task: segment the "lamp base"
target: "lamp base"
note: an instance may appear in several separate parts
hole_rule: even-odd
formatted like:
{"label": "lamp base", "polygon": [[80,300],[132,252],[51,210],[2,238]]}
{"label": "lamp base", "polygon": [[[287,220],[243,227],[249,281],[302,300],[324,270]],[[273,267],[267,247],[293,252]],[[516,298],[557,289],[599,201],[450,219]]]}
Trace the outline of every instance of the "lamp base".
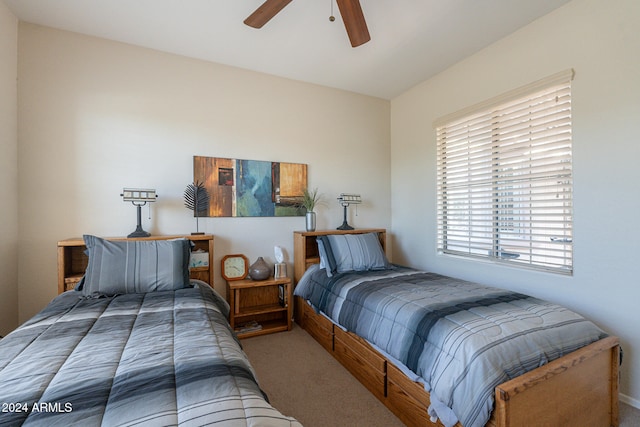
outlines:
{"label": "lamp base", "polygon": [[353,230],[354,228],[347,223],[347,206],[349,205],[343,205],[344,215],[343,224],[336,229],[339,230]]}
{"label": "lamp base", "polygon": [[127,237],[130,238],[149,237],[151,234],[147,232],[142,229],[141,220],[141,209],[142,205],[135,205],[137,208],[137,226],[136,230],[128,235]]}
{"label": "lamp base", "polygon": [[139,227],[133,232],[131,233],[126,237],[131,238],[148,237],[152,235],[150,233],[145,231],[140,227]]}
{"label": "lamp base", "polygon": [[353,227],[349,225],[345,222],[339,227],[337,227],[337,230],[354,230],[354,227]]}

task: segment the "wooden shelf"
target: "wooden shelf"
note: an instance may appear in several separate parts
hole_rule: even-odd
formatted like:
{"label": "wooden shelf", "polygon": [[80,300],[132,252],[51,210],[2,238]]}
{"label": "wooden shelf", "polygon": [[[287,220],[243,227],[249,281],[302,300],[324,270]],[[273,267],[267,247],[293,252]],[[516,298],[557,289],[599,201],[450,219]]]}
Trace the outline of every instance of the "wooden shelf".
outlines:
{"label": "wooden shelf", "polygon": [[[292,288],[291,279],[285,277],[277,279],[271,278],[261,281],[246,279],[234,281],[227,281],[227,293],[231,309],[229,317],[230,325],[240,338],[244,338],[271,333],[290,330],[292,318]],[[256,322],[261,326],[261,330],[253,330],[240,332],[238,328],[250,322]]]}
{"label": "wooden shelf", "polygon": [[285,311],[289,308],[284,307],[279,304],[267,304],[251,307],[243,308],[242,312],[238,313],[234,313],[236,319],[244,317],[257,315],[262,314],[279,312],[281,311]]}
{"label": "wooden shelf", "polygon": [[279,321],[265,321],[260,323],[262,327],[262,329],[258,331],[253,331],[238,333],[237,334],[239,338],[248,338],[252,337],[271,333],[282,332],[290,330],[288,326]]}

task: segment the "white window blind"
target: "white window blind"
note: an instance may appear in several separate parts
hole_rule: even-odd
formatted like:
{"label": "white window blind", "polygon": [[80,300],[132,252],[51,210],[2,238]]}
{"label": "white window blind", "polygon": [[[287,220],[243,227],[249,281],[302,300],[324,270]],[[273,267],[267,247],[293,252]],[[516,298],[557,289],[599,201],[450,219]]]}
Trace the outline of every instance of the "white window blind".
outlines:
{"label": "white window blind", "polygon": [[574,71],[568,70],[478,105],[440,119],[435,124],[437,135],[437,221],[438,249],[441,253],[484,258],[520,266],[568,274],[572,274],[573,254],[571,82]]}

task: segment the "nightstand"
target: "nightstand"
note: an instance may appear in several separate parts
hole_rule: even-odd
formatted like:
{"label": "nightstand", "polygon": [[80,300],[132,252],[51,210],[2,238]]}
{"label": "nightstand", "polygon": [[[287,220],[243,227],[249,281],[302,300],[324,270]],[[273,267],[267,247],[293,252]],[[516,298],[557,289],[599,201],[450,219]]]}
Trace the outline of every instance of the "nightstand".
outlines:
{"label": "nightstand", "polygon": [[237,334],[239,338],[243,338],[277,332],[291,330],[292,314],[292,281],[288,277],[275,279],[272,277],[266,280],[258,281],[247,279],[232,281],[227,281],[227,293],[231,309],[229,317],[229,321],[232,328]]}

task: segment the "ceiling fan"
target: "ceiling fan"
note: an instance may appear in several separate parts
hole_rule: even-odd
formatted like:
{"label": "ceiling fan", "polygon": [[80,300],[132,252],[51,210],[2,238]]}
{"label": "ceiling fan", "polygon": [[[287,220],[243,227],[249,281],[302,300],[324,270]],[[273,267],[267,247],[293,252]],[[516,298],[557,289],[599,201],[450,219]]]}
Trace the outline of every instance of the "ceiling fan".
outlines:
{"label": "ceiling fan", "polygon": [[[356,47],[362,45],[370,40],[370,36],[359,0],[336,0],[338,6],[352,47]],[[254,28],[261,28],[293,0],[267,0],[248,17],[244,21],[245,24]]]}

